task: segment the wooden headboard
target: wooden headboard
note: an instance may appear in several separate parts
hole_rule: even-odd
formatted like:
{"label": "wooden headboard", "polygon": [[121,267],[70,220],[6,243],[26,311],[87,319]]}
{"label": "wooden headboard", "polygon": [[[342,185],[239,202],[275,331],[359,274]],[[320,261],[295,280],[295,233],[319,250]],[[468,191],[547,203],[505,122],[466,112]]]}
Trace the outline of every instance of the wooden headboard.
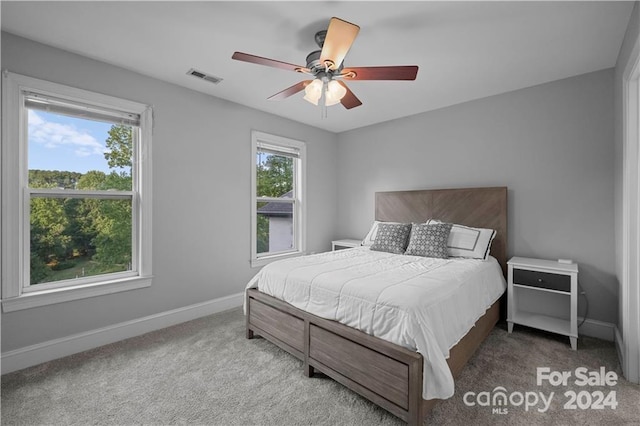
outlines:
{"label": "wooden headboard", "polygon": [[413,222],[424,222],[429,219],[435,219],[474,227],[495,229],[497,233],[491,247],[491,255],[498,260],[506,277],[507,237],[507,187],[482,187],[478,188],[466,188],[404,191],[376,192],[375,197],[375,219],[380,221]]}

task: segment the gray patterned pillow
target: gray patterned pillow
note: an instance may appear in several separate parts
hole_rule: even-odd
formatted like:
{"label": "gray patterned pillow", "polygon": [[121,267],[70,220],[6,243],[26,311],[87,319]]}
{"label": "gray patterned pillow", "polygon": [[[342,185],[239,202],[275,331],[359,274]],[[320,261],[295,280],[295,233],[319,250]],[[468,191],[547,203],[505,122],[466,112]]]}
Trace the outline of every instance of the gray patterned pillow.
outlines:
{"label": "gray patterned pillow", "polygon": [[439,223],[437,224],[414,224],[411,231],[409,243],[405,254],[418,256],[438,258],[449,258],[448,253],[447,242],[453,224],[447,223]]}
{"label": "gray patterned pillow", "polygon": [[380,251],[398,254],[403,254],[405,251],[411,230],[412,224],[390,223],[379,223],[378,230],[374,242],[370,249],[376,251]]}

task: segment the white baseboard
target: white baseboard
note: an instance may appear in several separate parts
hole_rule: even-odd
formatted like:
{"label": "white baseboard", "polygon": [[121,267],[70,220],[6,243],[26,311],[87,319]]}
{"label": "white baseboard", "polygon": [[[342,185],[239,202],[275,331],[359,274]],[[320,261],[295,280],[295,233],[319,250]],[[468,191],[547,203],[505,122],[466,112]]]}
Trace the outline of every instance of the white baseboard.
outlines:
{"label": "white baseboard", "polygon": [[[590,319],[586,319],[582,325],[578,330],[578,334],[581,335],[597,338],[608,341],[613,342],[615,341],[615,331],[616,327],[614,324],[606,322]],[[578,325],[583,321],[583,318],[577,317]]]}
{"label": "white baseboard", "polygon": [[125,339],[133,337],[205,316],[242,306],[244,298],[244,292],[232,295],[196,304],[121,323],[98,329],[61,338],[2,353],[1,358],[1,372],[4,374],[84,351]]}

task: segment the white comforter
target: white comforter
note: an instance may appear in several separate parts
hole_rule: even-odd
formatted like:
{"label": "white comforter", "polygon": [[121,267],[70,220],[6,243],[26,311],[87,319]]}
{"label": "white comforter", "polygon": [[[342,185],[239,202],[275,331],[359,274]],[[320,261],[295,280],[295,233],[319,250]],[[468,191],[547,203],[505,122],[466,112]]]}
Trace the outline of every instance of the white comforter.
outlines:
{"label": "white comforter", "polygon": [[267,265],[248,283],[247,288],[257,288],[262,292],[287,302],[296,307],[321,317],[336,321],[391,342],[419,352],[424,358],[423,399],[448,398],[454,394],[454,381],[446,361],[450,350],[472,327],[477,320],[505,291],[506,284],[498,263],[493,257],[486,261],[465,259],[437,259],[372,251],[365,247],[343,250],[281,260]]}

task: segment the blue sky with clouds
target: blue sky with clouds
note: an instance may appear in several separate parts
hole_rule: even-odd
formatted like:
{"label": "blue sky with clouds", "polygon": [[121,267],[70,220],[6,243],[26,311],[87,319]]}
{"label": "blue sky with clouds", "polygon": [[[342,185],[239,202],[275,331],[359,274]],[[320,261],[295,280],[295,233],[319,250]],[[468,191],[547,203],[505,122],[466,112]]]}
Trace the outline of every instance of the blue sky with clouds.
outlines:
{"label": "blue sky with clouds", "polygon": [[92,170],[99,170],[107,173],[111,172],[104,157],[106,150],[105,142],[112,124],[35,110],[28,110],[28,169],[71,171],[83,173]]}

